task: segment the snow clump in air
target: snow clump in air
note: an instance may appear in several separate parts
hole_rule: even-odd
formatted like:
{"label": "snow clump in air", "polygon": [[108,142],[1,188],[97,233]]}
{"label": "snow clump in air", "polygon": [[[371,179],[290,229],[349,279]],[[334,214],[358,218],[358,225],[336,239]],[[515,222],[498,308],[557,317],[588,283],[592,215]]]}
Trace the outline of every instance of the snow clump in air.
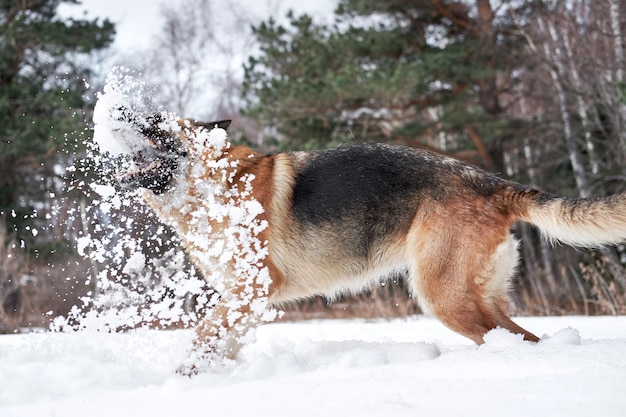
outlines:
{"label": "snow clump in air", "polygon": [[[181,128],[174,116],[146,103],[150,95],[145,86],[128,69],[116,68],[110,73],[94,110],[94,137],[87,145],[90,160],[95,164],[95,180],[83,187],[92,196],[92,205],[84,211],[89,233],[79,238],[78,251],[91,261],[93,273],[85,280],[96,289],[82,300],[83,305],[75,306],[66,317],[55,320],[51,327],[56,330],[77,330],[86,329],[110,331],[141,327],[193,326],[229,291],[233,273],[246,284],[243,297],[228,300],[233,311],[250,302],[254,317],[264,321],[273,319],[277,313],[267,309],[270,277],[262,262],[267,253],[266,245],[257,237],[268,225],[257,217],[264,209],[251,195],[253,175],[246,175],[239,179],[240,184],[234,184],[233,174],[236,163],[220,157],[230,146],[224,129],[190,129],[182,127],[193,140],[191,152],[196,152],[200,157],[195,163],[183,164],[174,180],[178,183],[173,190],[151,198],[163,199],[165,224],[158,220],[144,202],[148,190],[122,190],[117,184],[114,172],[118,159],[145,145],[142,138],[122,121],[122,109],[131,109],[141,115],[160,114],[164,117],[162,129],[172,131]],[[189,215],[191,220],[184,231],[173,219],[182,215]],[[196,260],[205,276],[206,282],[188,258]],[[189,258],[182,249],[181,241],[188,246]],[[232,259],[233,270],[227,270],[226,263]],[[197,194],[189,193],[191,186]],[[232,316],[230,322],[239,318]]]}
{"label": "snow clump in air", "polygon": [[[101,153],[108,153],[114,156],[130,153],[143,143],[143,139],[136,135],[131,135],[122,119],[122,108],[131,108],[133,104],[133,91],[139,91],[142,86],[129,72],[117,68],[108,77],[102,93],[97,94],[98,100],[94,108],[93,120],[95,125],[93,141]],[[110,132],[124,133],[111,136]]]}

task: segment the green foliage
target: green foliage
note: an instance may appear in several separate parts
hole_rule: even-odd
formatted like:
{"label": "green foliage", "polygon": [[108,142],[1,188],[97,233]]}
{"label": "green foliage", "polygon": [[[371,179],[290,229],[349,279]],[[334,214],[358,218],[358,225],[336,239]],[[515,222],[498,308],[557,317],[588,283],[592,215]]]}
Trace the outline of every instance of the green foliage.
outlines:
{"label": "green foliage", "polygon": [[[82,115],[88,105],[85,95],[87,88],[86,81],[90,75],[87,63],[88,54],[108,46],[114,34],[113,24],[108,21],[67,19],[61,20],[57,15],[57,7],[63,0],[44,0],[24,2],[9,0],[1,0],[0,5],[0,213],[4,213],[9,227],[17,232],[19,237],[29,236],[23,230],[33,223],[37,208],[45,199],[46,193],[54,192],[58,185],[54,180],[56,163],[63,165],[63,155],[56,152],[62,148],[70,148],[74,152],[80,144],[76,141],[74,132],[84,130],[84,119]],[[65,1],[71,3],[79,3],[75,0]]]}
{"label": "green foliage", "polygon": [[518,62],[512,60],[515,41],[511,35],[505,39],[499,35],[508,29],[509,22],[494,19],[482,27],[464,3],[457,2],[358,0],[344,0],[337,6],[335,23],[330,26],[315,24],[310,16],[288,15],[289,25],[282,26],[271,20],[255,27],[254,32],[261,46],[260,54],[250,57],[245,67],[244,92],[246,103],[245,114],[274,129],[274,137],[283,148],[322,148],[336,143],[355,140],[364,141],[428,142],[438,132],[444,132],[453,137],[460,148],[475,146],[467,139],[466,128],[472,125],[486,142],[497,145],[500,140],[511,133],[499,118],[503,112],[497,97],[504,90],[496,85],[496,77],[509,80]]}

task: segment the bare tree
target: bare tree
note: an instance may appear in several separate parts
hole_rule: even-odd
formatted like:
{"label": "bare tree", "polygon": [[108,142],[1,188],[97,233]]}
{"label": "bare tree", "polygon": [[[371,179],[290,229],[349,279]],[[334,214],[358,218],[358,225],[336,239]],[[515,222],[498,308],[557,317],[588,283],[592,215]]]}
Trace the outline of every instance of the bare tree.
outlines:
{"label": "bare tree", "polygon": [[12,333],[18,331],[23,313],[23,296],[20,285],[20,278],[24,270],[24,263],[23,256],[14,240],[9,239],[4,222],[0,219],[0,333]]}
{"label": "bare tree", "polygon": [[215,118],[233,117],[237,114],[240,106],[239,100],[243,75],[242,62],[253,46],[254,40],[251,31],[251,26],[256,16],[229,3],[221,4],[217,7],[211,0],[182,0],[174,5],[165,3],[161,6],[162,27],[152,46],[147,50],[121,57],[119,64],[137,69],[151,94],[144,99],[154,106],[159,106],[186,116],[203,120]]}
{"label": "bare tree", "polygon": [[209,0],[185,0],[181,5],[175,5],[162,4],[161,15],[164,20],[163,26],[154,49],[150,52],[149,63],[146,67],[146,75],[152,78],[161,79],[158,83],[161,100],[167,102],[172,109],[180,114],[186,114],[188,110],[188,105],[202,90],[201,84],[206,77],[203,71],[207,58],[209,47],[214,42],[215,38],[212,22],[215,18]]}
{"label": "bare tree", "polygon": [[[524,109],[517,107],[528,119],[532,117],[543,126],[541,138],[526,162],[532,168],[526,172],[533,181],[558,193],[574,193],[585,198],[622,191],[623,187],[615,179],[624,177],[624,159],[625,145],[624,106],[620,103],[619,86],[623,82],[624,48],[621,30],[624,24],[620,9],[624,3],[617,0],[594,1],[586,0],[575,0],[570,2],[547,1],[530,17],[529,24],[522,25],[523,17],[514,16],[527,42],[530,59],[534,59],[533,70],[526,73],[524,81],[526,88],[519,102],[526,104]],[[624,270],[619,254],[612,248],[604,248],[590,255],[568,254],[565,249],[540,247],[544,268],[543,272],[533,272],[530,284],[531,288],[540,286],[542,281],[532,282],[549,276],[551,297],[571,298],[571,290],[580,292],[588,298],[599,284],[603,289],[614,284],[617,293],[622,293],[625,285]],[[556,167],[562,170],[566,162],[570,164],[574,188],[567,187],[568,177],[553,174]],[[527,270],[533,271],[539,262],[534,258],[525,260]],[[578,272],[571,264],[587,265],[600,261],[601,267],[583,267]],[[527,232],[524,236],[525,245],[535,245],[537,241]],[[561,153],[558,149],[566,149],[567,160],[553,157]],[[579,282],[581,277],[594,276],[584,286]],[[556,184],[554,179],[562,177],[564,182]],[[562,281],[556,287],[552,278]],[[551,147],[557,150],[553,153],[547,152]],[[590,304],[584,303],[587,312]],[[613,307],[605,311],[616,311]]]}

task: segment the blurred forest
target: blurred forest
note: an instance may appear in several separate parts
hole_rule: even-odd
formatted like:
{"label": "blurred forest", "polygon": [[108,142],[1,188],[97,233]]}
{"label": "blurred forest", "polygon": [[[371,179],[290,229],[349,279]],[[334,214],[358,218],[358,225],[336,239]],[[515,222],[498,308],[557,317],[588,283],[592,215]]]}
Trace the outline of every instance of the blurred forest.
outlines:
{"label": "blurred forest", "polygon": [[[0,0],[0,332],[13,332],[24,326],[45,326],[52,317],[67,313],[80,297],[97,295],[97,265],[76,250],[77,239],[95,234],[117,220],[88,210],[96,197],[89,193],[89,169],[76,169],[84,164],[85,142],[89,140],[94,97],[111,62],[137,69],[154,93],[151,101],[172,111],[197,118],[233,118],[232,139],[267,153],[292,149],[320,149],[348,142],[370,141],[399,143],[443,152],[512,179],[569,197],[596,197],[623,191],[626,187],[626,99],[625,60],[626,0],[511,1],[375,0],[339,0],[330,24],[296,12],[259,22],[238,11],[221,7],[216,0],[181,0],[177,6],[161,5],[163,27],[151,50],[122,53],[108,49],[115,36],[115,26],[107,20],[63,18],[56,11],[60,3],[79,3],[75,0]],[[520,223],[514,231],[521,241],[522,260],[514,293],[516,314],[623,314],[626,310],[626,246],[582,251],[546,243],[534,228]],[[331,316],[391,317],[417,313],[420,308],[411,300],[400,275],[383,282],[363,294],[329,303],[320,298],[289,307],[288,318]],[[129,234],[150,234],[163,228],[147,213],[133,213],[137,220]],[[229,25],[207,25],[218,8]]]}

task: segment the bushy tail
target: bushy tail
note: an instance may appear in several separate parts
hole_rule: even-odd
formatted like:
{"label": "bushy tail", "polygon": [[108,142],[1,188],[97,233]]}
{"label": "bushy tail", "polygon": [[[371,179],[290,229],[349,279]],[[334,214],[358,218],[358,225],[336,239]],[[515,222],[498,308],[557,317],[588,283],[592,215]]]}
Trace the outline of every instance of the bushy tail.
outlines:
{"label": "bushy tail", "polygon": [[537,226],[548,239],[555,240],[574,246],[587,247],[599,247],[605,245],[616,244],[626,240],[626,193],[618,194],[609,197],[595,199],[559,198],[543,192],[534,190],[519,194],[526,204],[521,205],[526,207],[520,213],[519,219]]}

